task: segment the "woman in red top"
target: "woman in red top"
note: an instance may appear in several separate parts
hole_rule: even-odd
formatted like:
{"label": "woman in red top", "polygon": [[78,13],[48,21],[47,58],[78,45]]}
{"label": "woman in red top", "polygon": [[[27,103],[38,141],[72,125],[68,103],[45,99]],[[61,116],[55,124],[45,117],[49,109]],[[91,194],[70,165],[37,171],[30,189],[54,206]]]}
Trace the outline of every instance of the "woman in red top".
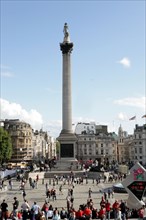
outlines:
{"label": "woman in red top", "polygon": [[83,213],[84,213],[82,209],[80,207],[76,213],[76,218],[78,219],[82,219]]}
{"label": "woman in red top", "polygon": [[106,203],[103,197],[102,198],[100,204],[101,207],[105,207],[105,203]]}
{"label": "woman in red top", "polygon": [[91,209],[86,206],[84,209],[84,212],[83,213],[86,217],[86,219],[90,219],[88,218],[92,217],[92,213]]}
{"label": "woman in red top", "polygon": [[100,209],[98,215],[99,213],[99,218],[102,220],[104,220],[106,217],[106,209],[104,207],[100,207],[102,208]]}
{"label": "woman in red top", "polygon": [[115,202],[114,202],[112,207],[113,209],[114,215],[114,219],[118,218],[117,217],[117,211],[120,205],[116,199]]}
{"label": "woman in red top", "polygon": [[106,202],[105,206],[106,212],[106,218],[109,220],[110,220],[110,217],[111,205],[107,199]]}

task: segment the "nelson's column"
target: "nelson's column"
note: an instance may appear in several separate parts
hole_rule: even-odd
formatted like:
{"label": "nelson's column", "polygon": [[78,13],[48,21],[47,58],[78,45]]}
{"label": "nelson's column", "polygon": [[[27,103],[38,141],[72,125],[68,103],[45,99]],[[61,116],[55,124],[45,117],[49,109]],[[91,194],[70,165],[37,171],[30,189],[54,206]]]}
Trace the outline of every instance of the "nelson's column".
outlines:
{"label": "nelson's column", "polygon": [[64,31],[64,38],[62,43],[60,43],[60,48],[62,52],[63,63],[62,76],[62,125],[62,129],[60,134],[58,138],[57,138],[60,143],[60,161],[65,163],[74,161],[76,156],[76,143],[77,139],[72,129],[72,102],[71,83],[71,53],[73,49],[73,44],[74,43],[70,42],[70,39],[67,22],[66,24],[65,22],[63,33]]}

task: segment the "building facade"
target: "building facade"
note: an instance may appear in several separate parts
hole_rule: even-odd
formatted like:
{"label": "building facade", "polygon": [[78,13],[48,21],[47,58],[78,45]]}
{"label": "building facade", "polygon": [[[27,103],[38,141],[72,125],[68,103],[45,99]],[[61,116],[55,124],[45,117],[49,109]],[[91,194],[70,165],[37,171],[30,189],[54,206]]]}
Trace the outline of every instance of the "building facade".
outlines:
{"label": "building facade", "polygon": [[76,151],[77,159],[88,160],[93,159],[97,159],[102,162],[105,163],[107,160],[111,162],[112,160],[116,161],[117,159],[117,135],[114,133],[108,133],[107,128],[107,126],[103,125],[97,125],[94,123],[78,123],[76,126],[75,131],[78,141],[77,140]]}
{"label": "building facade", "polygon": [[10,119],[12,120],[5,119],[7,120],[3,120],[2,126],[8,132],[11,137],[12,143],[12,156],[11,161],[14,162],[21,162],[25,161],[28,162],[33,161],[38,161],[42,160],[49,159],[56,157],[56,141],[45,132],[41,129],[40,131],[33,131],[32,127],[28,123],[20,121],[19,119]]}
{"label": "building facade", "polygon": [[49,136],[47,132],[42,130],[42,129],[39,131],[37,130],[33,132],[33,139],[32,143],[33,147],[33,160],[36,161],[42,160],[49,159],[56,157],[56,142],[53,137]]}
{"label": "building facade", "polygon": [[146,165],[146,124],[145,124],[142,126],[136,125],[134,131],[133,141],[134,155],[134,162],[139,161],[142,165]]}
{"label": "building facade", "polygon": [[32,160],[33,156],[32,141],[32,129],[30,125],[30,124],[20,121],[19,119],[9,120],[6,119],[4,122],[4,129],[10,134],[12,141],[12,147],[13,151],[12,152],[12,156],[11,161],[19,162],[22,161],[28,161]]}

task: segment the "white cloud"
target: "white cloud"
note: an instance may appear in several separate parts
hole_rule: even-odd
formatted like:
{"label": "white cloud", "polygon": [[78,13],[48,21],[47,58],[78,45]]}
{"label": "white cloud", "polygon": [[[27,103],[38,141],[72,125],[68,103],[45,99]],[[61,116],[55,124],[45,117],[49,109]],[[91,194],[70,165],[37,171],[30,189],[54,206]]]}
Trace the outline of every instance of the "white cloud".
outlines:
{"label": "white cloud", "polygon": [[124,113],[120,112],[117,117],[119,120],[126,121],[128,120],[128,116]]}
{"label": "white cloud", "polygon": [[9,78],[14,77],[14,74],[12,72],[8,71],[1,71],[1,77],[8,77]]}
{"label": "white cloud", "polygon": [[116,100],[115,99],[114,103],[119,105],[128,106],[140,108],[145,109],[146,101],[146,97],[134,98],[136,97],[129,97],[127,98]]}
{"label": "white cloud", "polygon": [[2,99],[0,99],[1,118],[2,119],[15,119],[17,118],[30,124],[31,124],[32,128],[35,129],[40,129],[42,126],[43,122],[42,115],[34,109],[32,109],[29,111],[23,109],[21,105],[16,103],[10,103],[9,101]]}
{"label": "white cloud", "polygon": [[9,78],[14,76],[15,75],[11,72],[9,67],[5,65],[0,65],[0,73],[1,77],[8,77]]}
{"label": "white cloud", "polygon": [[117,62],[123,65],[124,67],[129,68],[131,66],[131,62],[130,62],[129,58],[125,57],[120,60],[118,61]]}

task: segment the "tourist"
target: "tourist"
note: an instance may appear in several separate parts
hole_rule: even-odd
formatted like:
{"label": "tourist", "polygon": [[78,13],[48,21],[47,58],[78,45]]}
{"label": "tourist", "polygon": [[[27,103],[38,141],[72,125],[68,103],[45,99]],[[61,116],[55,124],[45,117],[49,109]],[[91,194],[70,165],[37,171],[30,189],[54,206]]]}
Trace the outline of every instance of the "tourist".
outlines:
{"label": "tourist", "polygon": [[146,220],[146,205],[143,206],[144,212],[143,220]]}
{"label": "tourist", "polygon": [[98,217],[99,215],[100,220],[105,220],[106,218],[106,210],[102,205],[101,208],[98,213]]}
{"label": "tourist", "polygon": [[53,215],[53,207],[54,206],[50,205],[47,213],[47,219],[52,219]]}
{"label": "tourist", "polygon": [[71,212],[69,218],[69,220],[76,220],[76,213],[75,212]]}
{"label": "tourist", "polygon": [[121,210],[122,216],[122,220],[126,220],[126,211],[127,207],[126,209],[126,204],[122,199],[121,202],[119,206]]}
{"label": "tourist", "polygon": [[80,220],[84,219],[83,218],[83,215],[84,213],[82,209],[81,208],[80,206],[76,213],[76,218]]}
{"label": "tourist", "polygon": [[39,206],[35,201],[31,208],[31,214],[32,212],[31,220],[36,220],[38,217],[40,211],[40,207]]}
{"label": "tourist", "polygon": [[103,196],[102,196],[100,204],[101,207],[105,207],[106,202]]}
{"label": "tourist", "polygon": [[47,213],[48,215],[49,206],[48,202],[44,201],[46,202],[44,203],[41,210],[44,212],[46,219],[48,218]]}
{"label": "tourist", "polygon": [[122,214],[120,208],[118,208],[116,214],[116,220],[122,220]]}
{"label": "tourist", "polygon": [[144,216],[144,207],[145,206],[141,207],[138,211],[139,220],[143,220]]}
{"label": "tourist", "polygon": [[9,189],[12,190],[12,186],[13,184],[11,179],[9,179],[8,183],[9,181]]}
{"label": "tourist", "polygon": [[58,209],[54,210],[53,217],[52,215],[52,220],[60,220],[60,216],[58,210],[56,210]]}
{"label": "tourist", "polygon": [[110,220],[111,204],[110,203],[107,199],[105,204],[106,214],[106,219]]}
{"label": "tourist", "polygon": [[86,219],[90,219],[92,216],[92,212],[90,208],[86,206],[85,205],[84,211],[83,209],[84,213],[84,214],[86,218]]}
{"label": "tourist", "polygon": [[92,192],[91,188],[89,188],[88,193],[88,197],[91,198],[91,194]]}
{"label": "tourist", "polygon": [[7,220],[8,216],[8,205],[5,201],[4,199],[3,202],[2,202],[0,207],[1,209],[1,219],[3,219]]}
{"label": "tourist", "polygon": [[22,219],[25,220],[29,217],[30,206],[29,205],[27,201],[25,199],[24,202],[21,206],[22,214]]}
{"label": "tourist", "polygon": [[92,212],[92,219],[97,219],[98,217],[98,213],[97,208],[93,207],[91,208]]}
{"label": "tourist", "polygon": [[24,200],[25,200],[26,194],[25,190],[23,188],[22,195]]}
{"label": "tourist", "polygon": [[17,217],[18,210],[19,204],[19,200],[18,202],[17,197],[14,197],[13,210],[13,216],[16,217]]}
{"label": "tourist", "polygon": [[116,220],[117,218],[117,211],[119,207],[120,204],[119,204],[117,200],[115,200],[115,202],[113,204],[112,209],[113,207],[114,219]]}
{"label": "tourist", "polygon": [[40,214],[39,219],[40,220],[46,220],[45,212],[43,210]]}
{"label": "tourist", "polygon": [[62,188],[62,183],[59,188],[59,194],[62,195],[63,195]]}
{"label": "tourist", "polygon": [[62,219],[67,218],[67,212],[63,206],[62,209],[60,213],[61,220]]}

